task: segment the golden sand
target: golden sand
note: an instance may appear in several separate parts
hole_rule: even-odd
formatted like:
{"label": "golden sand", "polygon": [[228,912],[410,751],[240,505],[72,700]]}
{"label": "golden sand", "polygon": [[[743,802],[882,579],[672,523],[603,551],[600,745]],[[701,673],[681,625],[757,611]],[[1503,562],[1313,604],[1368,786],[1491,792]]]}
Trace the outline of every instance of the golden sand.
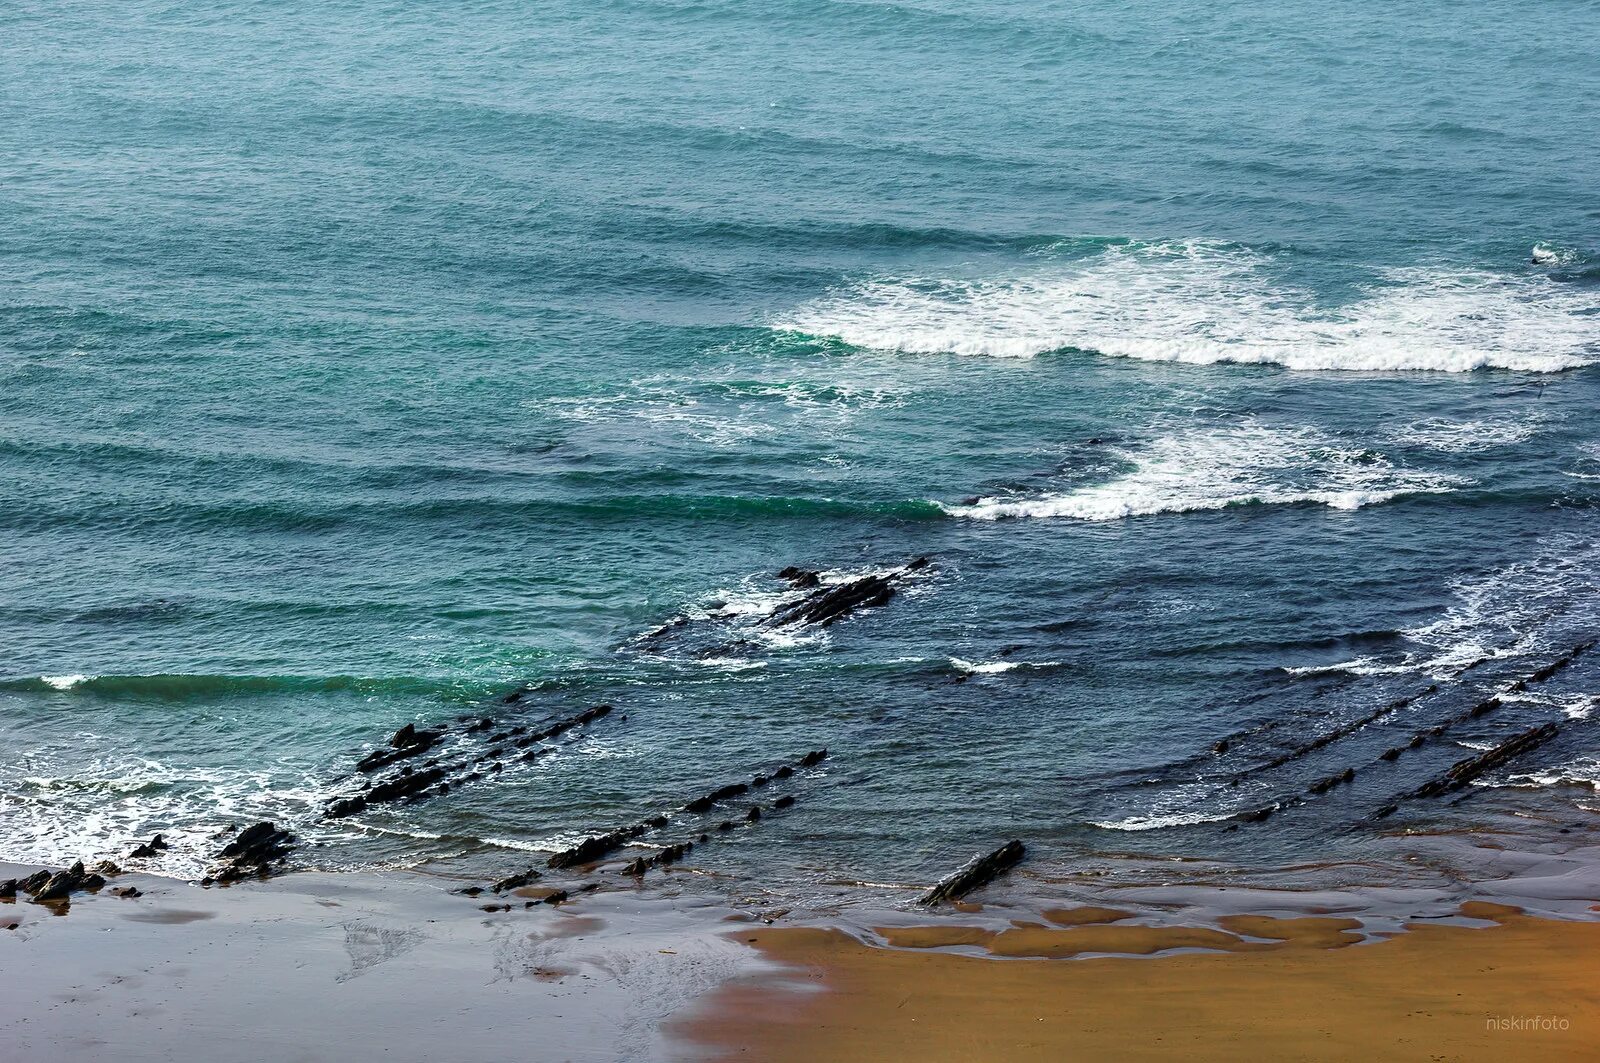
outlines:
{"label": "golden sand", "polygon": [[[676,1030],[712,1058],[784,1061],[1163,1060],[1416,1060],[1421,1061],[1600,1060],[1600,924],[1541,920],[1498,905],[1468,904],[1461,914],[1494,921],[1490,927],[1418,924],[1387,940],[1357,946],[1353,919],[1234,916],[1220,921],[1224,929],[1137,926],[1054,919],[1065,926],[1031,925],[997,931],[958,927],[902,928],[879,931],[895,948],[870,947],[836,929],[761,928],[737,935],[792,973],[728,985]],[[1140,959],[1112,956],[1069,961],[999,960],[929,950],[948,945],[977,946],[1004,957],[1060,957],[1109,952],[1142,955],[1175,947],[1220,950]]]}

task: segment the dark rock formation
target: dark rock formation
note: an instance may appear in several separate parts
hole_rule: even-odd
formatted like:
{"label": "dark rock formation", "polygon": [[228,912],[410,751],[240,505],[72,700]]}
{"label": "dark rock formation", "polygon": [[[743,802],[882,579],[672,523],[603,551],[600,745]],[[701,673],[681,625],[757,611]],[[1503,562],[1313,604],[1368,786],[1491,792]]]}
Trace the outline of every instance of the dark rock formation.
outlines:
{"label": "dark rock formation", "polygon": [[812,625],[827,627],[859,610],[887,604],[896,592],[895,583],[909,568],[886,574],[871,574],[829,587],[821,587],[797,601],[778,608],[764,621],[770,626],[789,626]]}
{"label": "dark rock formation", "polygon": [[[455,787],[503,770],[502,758],[510,756],[514,750],[522,750],[518,759],[531,760],[550,751],[538,745],[611,714],[611,705],[600,705],[552,722],[538,729],[519,725],[495,735],[489,741],[504,743],[490,746],[486,751],[459,754],[452,759],[437,756],[416,767],[406,765],[379,780],[363,784],[363,790],[330,800],[324,814],[329,818],[341,818],[359,813],[375,805],[402,800],[413,801],[449,793]],[[357,763],[358,770],[369,774],[436,748],[449,732],[449,724],[421,730],[410,724],[395,733],[388,748],[375,751]],[[482,719],[460,730],[463,735],[491,730],[494,721]]]}
{"label": "dark rock formation", "polygon": [[741,782],[724,786],[689,802],[684,807],[685,811],[697,814],[707,811],[716,803],[730,797],[748,793],[750,786]]}
{"label": "dark rock formation", "polygon": [[522,872],[508,876],[493,884],[490,888],[494,893],[504,893],[508,891],[529,885],[542,877],[541,873],[533,867],[529,867]]}
{"label": "dark rock formation", "polygon": [[1553,738],[1560,731],[1556,723],[1547,723],[1523,732],[1482,753],[1458,762],[1445,772],[1420,786],[1412,793],[1414,797],[1431,797],[1458,790],[1485,773],[1503,765]]}
{"label": "dark rock formation", "polygon": [[96,871],[86,870],[80,860],[74,863],[70,868],[53,872],[47,869],[42,869],[24,878],[0,881],[0,898],[15,898],[20,892],[29,895],[34,902],[44,904],[62,904],[68,901],[72,893],[98,890],[106,884],[106,878]]}
{"label": "dark rock formation", "polygon": [[959,869],[944,878],[921,897],[918,903],[925,905],[934,905],[947,901],[956,900],[985,885],[1020,862],[1025,854],[1025,848],[1019,840],[1012,840],[991,853],[976,855]]}
{"label": "dark rock formation", "polygon": [[168,849],[169,845],[161,834],[155,834],[149,842],[143,843],[129,853],[129,858],[150,858],[156,856],[160,851]]}
{"label": "dark rock formation", "polygon": [[549,858],[548,867],[556,869],[563,869],[596,862],[642,835],[666,825],[669,820],[666,815],[659,815],[633,825],[622,827],[585,839],[577,845]]}
{"label": "dark rock formation", "polygon": [[[1362,729],[1438,691],[1438,684],[1431,684],[1419,693],[1387,703],[1356,719],[1334,728],[1246,772],[1240,772],[1231,780],[1236,783],[1252,773],[1274,769],[1306,756]],[[1224,740],[1211,748],[1219,754],[1227,750],[1229,744]]]}
{"label": "dark rock formation", "polygon": [[228,884],[249,877],[264,877],[280,869],[281,860],[288,855],[295,836],[288,831],[279,829],[270,821],[261,821],[243,830],[216,855],[219,862],[207,877],[202,880],[201,885]]}
{"label": "dark rock formation", "polygon": [[396,732],[390,739],[388,748],[376,750],[361,759],[356,766],[358,772],[369,773],[404,759],[420,755],[432,749],[447,733],[450,725],[444,724],[419,731],[414,724],[407,724]]}
{"label": "dark rock formation", "polygon": [[802,589],[807,589],[819,587],[821,583],[819,571],[805,569],[794,566],[789,566],[778,572],[778,578],[788,581],[792,586]]}

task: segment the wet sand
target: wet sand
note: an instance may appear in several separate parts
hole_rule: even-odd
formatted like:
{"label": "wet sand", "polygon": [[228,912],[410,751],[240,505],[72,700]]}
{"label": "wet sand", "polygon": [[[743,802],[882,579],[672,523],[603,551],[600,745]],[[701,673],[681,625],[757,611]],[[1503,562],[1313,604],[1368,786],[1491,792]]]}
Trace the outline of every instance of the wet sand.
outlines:
{"label": "wet sand", "polygon": [[[902,948],[871,947],[840,929],[760,928],[740,938],[784,966],[784,973],[740,980],[715,992],[698,1015],[675,1026],[710,1059],[922,1061],[1021,1060],[1592,1060],[1600,1057],[1600,923],[1541,920],[1509,906],[1468,902],[1460,925],[1413,924],[1386,940],[1357,945],[1356,920],[1227,916],[1226,929],[1097,925],[1021,927],[997,932],[947,927],[890,929],[885,936]],[[1067,962],[1058,957],[1103,953],[1143,954],[1171,948],[1221,949],[1138,960],[1121,954]],[[997,960],[926,950],[939,945],[980,946],[993,956],[1058,958]]]}
{"label": "wet sand", "polygon": [[725,937],[727,911],[702,901],[658,899],[643,905],[626,892],[585,899],[581,906],[537,906],[485,914],[476,902],[445,892],[457,883],[404,874],[299,873],[213,890],[145,875],[122,875],[114,882],[141,888],[143,896],[77,895],[63,916],[34,903],[0,904],[0,928],[19,921],[17,930],[0,930],[0,1060],[73,1063],[104,1056],[125,1063],[193,1058],[224,1063],[300,1063],[431,1060],[452,1063],[673,1058],[659,1025],[719,982],[761,963],[755,953]]}
{"label": "wet sand", "polygon": [[[948,911],[774,912],[711,898],[697,876],[674,872],[647,890],[611,887],[554,906],[535,902],[541,887],[476,900],[447,892],[460,882],[419,873],[294,873],[217,890],[136,873],[112,880],[142,895],[78,894],[64,912],[24,901],[0,904],[0,935],[0,1060],[75,1061],[113,1052],[120,1063],[199,1056],[213,1061],[526,1060],[656,1060],[1403,1059],[1600,1059],[1600,860],[1593,848],[1562,854],[1507,855],[1520,874],[1471,887],[1475,902],[1438,890],[1348,887],[1284,891],[1232,886],[1106,887],[1075,905],[961,904]],[[1561,1023],[1561,1028],[1528,1027],[1535,1016]],[[26,869],[0,864],[0,878]]]}

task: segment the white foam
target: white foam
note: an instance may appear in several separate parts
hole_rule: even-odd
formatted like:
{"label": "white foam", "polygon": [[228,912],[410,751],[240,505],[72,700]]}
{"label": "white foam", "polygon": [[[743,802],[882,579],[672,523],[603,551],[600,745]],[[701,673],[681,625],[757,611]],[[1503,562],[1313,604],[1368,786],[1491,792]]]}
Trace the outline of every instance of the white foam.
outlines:
{"label": "white foam", "polygon": [[1536,418],[1519,421],[1448,420],[1443,418],[1432,418],[1411,423],[1396,431],[1393,437],[1397,442],[1452,453],[1475,453],[1507,446],[1530,439],[1539,426]]}
{"label": "white foam", "polygon": [[798,424],[813,425],[820,417],[840,426],[860,412],[905,405],[895,390],[884,386],[821,384],[799,381],[699,381],[655,377],[631,382],[628,389],[612,393],[548,398],[538,404],[541,411],[563,420],[585,424],[640,422],[668,433],[682,433],[698,442],[719,446],[736,446],[780,430],[780,423],[774,419],[774,406],[786,407]]}
{"label": "white foam", "polygon": [[56,690],[65,691],[71,689],[95,677],[83,674],[69,674],[71,675],[47,676],[41,676],[41,681]]}
{"label": "white foam", "polygon": [[1600,758],[1592,754],[1584,754],[1566,763],[1549,769],[1513,775],[1507,779],[1507,785],[1518,786],[1579,786],[1600,790]]}
{"label": "white foam", "polygon": [[955,657],[948,658],[953,666],[965,672],[973,674],[997,674],[1015,669],[1020,666],[1019,662],[996,661],[992,662],[971,662]]}
{"label": "white foam", "polygon": [[1234,813],[1209,813],[1189,811],[1174,813],[1131,816],[1121,820],[1109,821],[1092,821],[1092,825],[1106,829],[1130,832],[1136,832],[1212,822],[1219,822],[1227,819]]}
{"label": "white foam", "polygon": [[1307,428],[1285,428],[1249,422],[1222,427],[1181,430],[1141,446],[1110,448],[1110,453],[1134,468],[1106,482],[1046,495],[989,497],[967,505],[943,506],[951,515],[986,520],[1020,517],[1065,517],[1098,522],[1143,515],[1217,509],[1248,504],[1312,503],[1348,511],[1406,494],[1448,491],[1464,482],[1458,477],[1397,467],[1381,454],[1348,448]]}
{"label": "white foam", "polygon": [[[1342,670],[1361,675],[1407,672],[1423,674],[1447,682],[1488,661],[1565,652],[1600,623],[1600,549],[1578,537],[1557,536],[1542,542],[1539,556],[1483,574],[1453,581],[1454,602],[1437,619],[1401,633],[1404,640],[1416,647],[1395,660],[1364,657],[1338,664],[1286,670],[1296,674]],[[1503,690],[1496,695],[1507,701],[1526,701],[1560,709],[1571,718],[1585,718],[1592,710],[1591,694],[1564,694],[1542,690],[1522,693]]]}
{"label": "white foam", "polygon": [[160,831],[172,846],[155,859],[135,864],[140,871],[188,877],[200,875],[216,849],[215,830],[222,824],[271,819],[313,838],[323,833],[315,821],[324,795],[310,773],[282,769],[179,766],[110,750],[102,736],[83,734],[77,748],[19,753],[18,761],[0,767],[0,774],[9,774],[16,782],[0,794],[0,822],[5,822],[3,858],[18,862],[53,864],[77,859],[120,858],[133,846]]}
{"label": "white foam", "polygon": [[774,322],[778,328],[837,338],[854,346],[896,351],[1023,358],[1066,348],[1145,360],[1205,364],[1224,362],[1274,364],[1297,370],[1428,370],[1462,372],[1486,367],[1549,372],[1594,362],[1600,355],[1593,314],[1600,310],[1600,295],[1531,272],[1503,273],[1439,266],[1377,270],[1356,299],[1332,306],[1276,276],[1272,256],[1212,242],[1114,245],[1087,257],[1058,261],[1007,277],[972,279],[889,278],[864,282],[803,306]]}
{"label": "white foam", "polygon": [[1536,244],[1531,248],[1529,261],[1533,264],[1543,266],[1558,266],[1574,264],[1578,259],[1578,254],[1575,250],[1568,248],[1553,248],[1545,244]]}

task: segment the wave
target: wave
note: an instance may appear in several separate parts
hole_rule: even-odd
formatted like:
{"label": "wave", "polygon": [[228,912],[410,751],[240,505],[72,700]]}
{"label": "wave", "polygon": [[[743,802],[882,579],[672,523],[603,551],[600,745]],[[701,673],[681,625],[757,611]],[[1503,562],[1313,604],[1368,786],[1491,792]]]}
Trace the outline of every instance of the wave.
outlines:
{"label": "wave", "polygon": [[1551,373],[1600,360],[1596,328],[1600,293],[1530,270],[1516,274],[1439,266],[1378,269],[1354,300],[1333,306],[1275,276],[1273,255],[1231,245],[1190,241],[1176,244],[1120,244],[1011,277],[970,279],[891,278],[867,281],[803,306],[774,323],[780,329],[839,339],[856,347],[912,352],[1023,358],[1066,348],[1158,362],[1272,364],[1295,370],[1393,371],[1398,370],[1471,371],[1482,367]]}
{"label": "wave", "polygon": [[366,696],[441,696],[452,699],[476,699],[504,691],[506,683],[416,676],[362,676],[232,675],[157,673],[153,674],[61,674],[0,680],[0,691],[43,692],[149,700],[182,700],[248,694],[303,694],[348,692]]}
{"label": "wave", "polygon": [[1093,521],[1254,505],[1308,503],[1348,511],[1408,494],[1449,491],[1466,482],[1456,476],[1397,467],[1380,453],[1347,447],[1308,428],[1282,428],[1251,422],[1235,426],[1179,432],[1140,446],[1116,446],[1108,449],[1131,470],[1109,481],[1062,492],[1031,497],[998,495],[944,508],[950,515],[985,520],[1022,517],[1064,517]]}
{"label": "wave", "polygon": [[1545,770],[1512,775],[1506,780],[1506,784],[1512,786],[1532,786],[1541,787],[1564,786],[1583,787],[1594,790],[1600,790],[1600,756],[1585,754],[1565,763]]}
{"label": "wave", "polygon": [[[1414,673],[1439,681],[1454,680],[1490,661],[1560,653],[1591,637],[1600,626],[1600,550],[1583,538],[1562,535],[1544,540],[1537,556],[1481,574],[1459,578],[1451,583],[1454,601],[1435,619],[1399,634],[1411,648],[1397,657],[1361,656],[1349,661],[1284,670],[1295,675],[1342,672],[1363,676]],[[1592,707],[1591,695],[1541,691],[1535,695],[1499,694],[1504,700],[1528,700],[1559,709],[1572,718],[1586,718]]]}
{"label": "wave", "polygon": [[111,741],[85,734],[76,748],[19,753],[16,761],[1,766],[12,781],[0,796],[0,816],[6,824],[0,856],[12,862],[51,864],[77,859],[122,858],[132,846],[160,831],[172,847],[138,870],[164,875],[196,878],[218,846],[214,838],[218,825],[270,819],[314,838],[325,834],[316,822],[323,794],[313,774],[278,764],[231,768],[175,765],[114,751]]}

